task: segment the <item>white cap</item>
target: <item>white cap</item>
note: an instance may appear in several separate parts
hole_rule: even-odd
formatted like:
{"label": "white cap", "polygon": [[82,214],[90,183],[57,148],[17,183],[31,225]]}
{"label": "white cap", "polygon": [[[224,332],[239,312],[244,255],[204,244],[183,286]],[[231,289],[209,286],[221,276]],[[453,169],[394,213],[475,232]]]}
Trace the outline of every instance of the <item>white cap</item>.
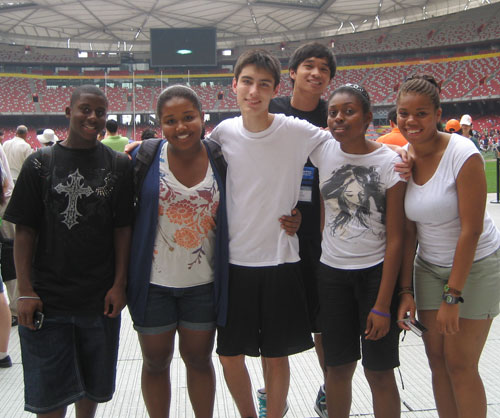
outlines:
{"label": "white cap", "polygon": [[460,121],[460,125],[466,125],[471,126],[472,124],[472,119],[470,115],[466,114],[462,116]]}
{"label": "white cap", "polygon": [[52,129],[45,129],[41,135],[37,135],[37,138],[40,143],[45,144],[52,142],[54,143],[58,141],[59,141],[59,139]]}

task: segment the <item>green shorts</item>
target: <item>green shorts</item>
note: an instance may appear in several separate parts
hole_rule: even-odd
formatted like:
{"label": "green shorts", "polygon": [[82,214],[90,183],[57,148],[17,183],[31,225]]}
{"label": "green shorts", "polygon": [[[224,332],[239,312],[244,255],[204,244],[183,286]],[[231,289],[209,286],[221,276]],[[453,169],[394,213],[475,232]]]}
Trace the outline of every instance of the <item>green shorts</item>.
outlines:
{"label": "green shorts", "polygon": [[[465,302],[459,304],[461,318],[478,320],[492,318],[498,315],[500,311],[500,248],[490,255],[473,263],[462,293]],[[415,286],[415,294],[417,310],[438,310],[442,301],[443,287],[447,283],[452,267],[441,267],[423,260],[417,256],[415,260],[414,270]]]}

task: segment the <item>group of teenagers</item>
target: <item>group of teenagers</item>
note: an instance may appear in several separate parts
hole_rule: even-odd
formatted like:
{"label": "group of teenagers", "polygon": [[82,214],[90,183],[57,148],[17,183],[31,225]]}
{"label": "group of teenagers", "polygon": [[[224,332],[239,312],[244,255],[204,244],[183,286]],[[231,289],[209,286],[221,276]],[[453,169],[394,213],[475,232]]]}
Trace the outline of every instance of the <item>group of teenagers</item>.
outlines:
{"label": "group of teenagers", "polygon": [[[288,411],[287,396],[290,379],[289,356],[315,347],[325,378],[314,407],[321,418],[349,417],[352,395],[352,377],[360,358],[372,393],[374,416],[384,418],[400,417],[400,400],[393,370],[399,366],[398,346],[400,333],[417,317],[428,330],[423,335],[439,417],[486,417],[486,397],[477,366],[493,319],[500,311],[500,234],[485,211],[486,187],[483,160],[470,139],[438,131],[441,112],[438,85],[432,77],[415,75],[401,84],[397,97],[397,126],[410,144],[399,152],[364,137],[373,117],[368,92],[360,84],[347,84],[335,89],[327,101],[321,99],[336,72],[336,62],[331,49],[315,41],[299,47],[290,58],[289,74],[293,84],[292,97],[277,97],[281,74],[280,62],[266,50],[247,50],[236,61],[232,84],[242,116],[222,121],[205,139],[201,101],[190,87],[177,85],[166,88],[157,99],[157,120],[164,136],[146,159],[140,145],[131,151],[131,159],[100,144],[96,138],[106,122],[107,98],[96,86],[77,87],[65,112],[69,120],[68,139],[30,156],[23,166],[4,218],[16,224],[15,255],[19,294],[19,326],[25,386],[25,409],[45,418],[64,417],[68,405],[75,402],[77,418],[93,417],[98,403],[110,400],[114,391],[121,310],[127,303],[143,354],[141,388],[149,417],[169,417],[171,393],[170,369],[176,334],[187,373],[187,387],[195,417],[213,417],[216,382],[212,358],[215,336],[226,383],[242,418],[280,418]],[[255,405],[251,382],[244,357],[261,355],[264,387],[258,390],[259,413]],[[32,319],[36,310],[46,314],[41,328],[36,330]],[[143,179],[137,180],[139,166],[148,165]]]}

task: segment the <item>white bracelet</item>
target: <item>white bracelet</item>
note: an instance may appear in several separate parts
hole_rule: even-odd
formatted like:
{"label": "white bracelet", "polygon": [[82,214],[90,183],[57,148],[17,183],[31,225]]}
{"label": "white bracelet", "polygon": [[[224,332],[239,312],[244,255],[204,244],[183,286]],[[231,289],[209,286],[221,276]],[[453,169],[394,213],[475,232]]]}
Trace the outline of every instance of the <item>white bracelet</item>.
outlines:
{"label": "white bracelet", "polygon": [[40,297],[36,296],[21,296],[17,298],[17,300],[28,299],[40,300]]}

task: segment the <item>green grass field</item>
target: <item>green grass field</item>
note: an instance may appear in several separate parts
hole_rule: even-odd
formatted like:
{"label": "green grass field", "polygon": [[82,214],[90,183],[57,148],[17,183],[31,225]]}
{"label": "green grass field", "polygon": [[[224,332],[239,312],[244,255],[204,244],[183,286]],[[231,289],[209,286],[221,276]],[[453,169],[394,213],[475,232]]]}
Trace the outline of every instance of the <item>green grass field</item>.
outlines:
{"label": "green grass field", "polygon": [[497,190],[497,180],[496,175],[497,177],[496,168],[497,162],[495,158],[487,154],[484,155],[486,162],[485,170],[486,174],[487,186],[487,193],[495,193]]}

